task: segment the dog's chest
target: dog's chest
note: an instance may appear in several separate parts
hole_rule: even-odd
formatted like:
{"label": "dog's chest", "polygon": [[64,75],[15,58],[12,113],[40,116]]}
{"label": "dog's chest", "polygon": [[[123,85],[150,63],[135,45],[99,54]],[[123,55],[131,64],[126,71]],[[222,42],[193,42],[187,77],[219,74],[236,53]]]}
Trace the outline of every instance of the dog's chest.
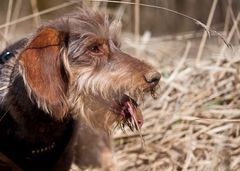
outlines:
{"label": "dog's chest", "polygon": [[37,117],[32,121],[30,116],[30,118],[26,119],[20,124],[15,122],[10,113],[8,113],[1,111],[1,116],[5,113],[7,113],[3,119],[0,126],[0,140],[1,138],[0,147],[0,152],[4,154],[9,158],[19,165],[23,169],[29,171],[37,167],[41,170],[50,170],[58,160],[61,155],[65,149],[70,140],[72,136],[75,123],[74,119],[69,119],[61,123],[57,123],[47,119],[41,118],[41,117],[37,119]]}

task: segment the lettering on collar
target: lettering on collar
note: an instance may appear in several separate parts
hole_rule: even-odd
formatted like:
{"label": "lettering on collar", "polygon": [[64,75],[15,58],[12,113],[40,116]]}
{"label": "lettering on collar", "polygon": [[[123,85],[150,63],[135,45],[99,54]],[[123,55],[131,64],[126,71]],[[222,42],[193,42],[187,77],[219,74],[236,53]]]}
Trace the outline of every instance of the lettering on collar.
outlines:
{"label": "lettering on collar", "polygon": [[34,155],[41,154],[42,153],[49,152],[53,150],[54,150],[55,146],[55,142],[54,141],[51,145],[36,149],[31,150],[31,154]]}

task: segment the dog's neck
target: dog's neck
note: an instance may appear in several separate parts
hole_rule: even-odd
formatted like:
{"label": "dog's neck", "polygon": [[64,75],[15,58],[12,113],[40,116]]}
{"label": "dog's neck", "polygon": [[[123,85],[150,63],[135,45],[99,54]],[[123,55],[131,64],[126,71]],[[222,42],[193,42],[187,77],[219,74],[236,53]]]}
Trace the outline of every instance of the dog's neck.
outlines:
{"label": "dog's neck", "polygon": [[[16,123],[20,129],[15,133],[18,134],[25,135],[25,139],[31,142],[39,141],[39,137],[45,137],[40,139],[43,141],[50,142],[55,138],[61,135],[67,127],[67,121],[72,118],[66,118],[61,121],[56,120],[49,114],[38,108],[37,104],[31,101],[27,93],[22,77],[18,75],[12,83],[12,85],[9,90],[4,102],[4,110],[8,112]],[[59,135],[58,134],[59,131]]]}

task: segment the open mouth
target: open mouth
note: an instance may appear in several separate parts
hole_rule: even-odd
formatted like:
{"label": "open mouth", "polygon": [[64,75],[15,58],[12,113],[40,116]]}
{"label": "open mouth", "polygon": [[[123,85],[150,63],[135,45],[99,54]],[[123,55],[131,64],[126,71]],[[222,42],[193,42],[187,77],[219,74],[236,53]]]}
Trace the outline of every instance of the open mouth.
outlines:
{"label": "open mouth", "polygon": [[127,125],[133,132],[135,127],[136,130],[140,130],[143,124],[143,116],[140,110],[136,101],[132,98],[124,94],[120,102],[117,112],[120,116],[120,124],[121,128],[124,128],[124,125]]}

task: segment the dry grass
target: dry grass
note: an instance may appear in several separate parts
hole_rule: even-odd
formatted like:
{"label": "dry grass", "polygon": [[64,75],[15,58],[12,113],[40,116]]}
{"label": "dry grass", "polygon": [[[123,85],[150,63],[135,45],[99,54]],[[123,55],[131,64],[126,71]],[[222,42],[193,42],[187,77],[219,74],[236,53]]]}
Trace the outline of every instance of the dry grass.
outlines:
{"label": "dry grass", "polygon": [[[163,77],[161,83],[161,91],[158,99],[154,101],[149,97],[147,98],[143,108],[143,112],[145,116],[145,123],[143,127],[142,132],[145,142],[144,150],[141,145],[141,141],[137,133],[133,133],[123,134],[120,130],[116,130],[114,141],[115,147],[115,160],[121,171],[212,171],[236,171],[240,170],[240,93],[240,45],[237,44],[228,49],[225,44],[214,41],[209,42],[205,33],[201,44],[199,47],[199,40],[193,39],[195,34],[186,36],[182,35],[167,40],[162,37],[152,39],[148,33],[139,38],[139,23],[135,23],[135,35],[130,35],[124,36],[123,49],[132,53],[141,54],[140,58],[145,60],[150,63],[162,73]],[[36,0],[31,0],[34,14],[14,20],[6,19],[7,23],[0,25],[1,30],[0,35],[2,42],[6,42],[6,35],[9,34],[9,28],[20,22],[34,18],[36,25],[38,25],[41,15],[73,4],[75,2],[68,2],[39,12],[35,4]],[[234,37],[240,40],[239,27],[240,13],[235,17],[233,13],[232,7],[229,5],[223,34],[227,37],[226,41],[230,42]],[[209,23],[205,25],[200,24],[206,29],[210,26],[214,8],[212,8],[209,19]],[[140,11],[136,5],[135,12],[137,15]],[[136,0],[138,6],[140,1]],[[231,0],[227,0],[231,5]],[[7,18],[11,15],[8,13]],[[194,52],[198,51],[198,55]]]}
{"label": "dry grass", "polygon": [[[155,66],[163,75],[160,97],[154,101],[151,98],[146,100],[144,107],[145,123],[142,131],[145,141],[145,149],[141,149],[141,142],[139,138],[136,134],[125,135],[120,132],[115,136],[116,156],[116,160],[121,170],[142,171],[176,171],[180,170],[197,171],[235,171],[240,170],[240,110],[240,72],[240,46],[233,46],[233,49],[225,52],[224,54],[226,58],[218,65],[216,64],[219,56],[220,48],[216,45],[209,45],[205,47],[209,49],[205,54],[201,62],[201,66],[195,66],[195,56],[189,52],[197,46],[190,42],[185,43],[175,41],[158,43],[151,42],[146,47],[144,52],[149,56],[147,60]],[[182,57],[176,56],[181,53]],[[158,53],[164,50],[164,53]],[[167,54],[170,56],[164,58]]]}
{"label": "dry grass", "polygon": [[[116,160],[121,171],[129,170],[134,171],[180,171],[240,171],[240,96],[240,46],[238,44],[229,48],[223,43],[209,43],[204,33],[199,48],[197,43],[192,39],[185,38],[186,36],[180,36],[181,41],[162,41],[162,38],[156,38],[148,39],[147,45],[143,35],[142,39],[144,43],[138,46],[134,46],[130,39],[124,40],[129,44],[124,47],[131,51],[130,47],[140,49],[142,56],[147,56],[146,60],[159,69],[163,76],[161,84],[161,92],[159,98],[155,101],[147,98],[144,108],[144,112],[146,121],[142,131],[145,141],[145,148],[141,148],[141,142],[138,135],[134,134],[126,135],[117,131],[115,138]],[[225,26],[230,27],[229,32],[223,32],[227,38],[227,42],[231,42],[232,38],[236,35],[239,42],[239,13],[236,18],[233,14],[231,5],[228,10],[229,14],[230,12],[232,25],[227,20]],[[211,22],[215,6],[217,1],[214,1],[207,26],[208,28]]]}

